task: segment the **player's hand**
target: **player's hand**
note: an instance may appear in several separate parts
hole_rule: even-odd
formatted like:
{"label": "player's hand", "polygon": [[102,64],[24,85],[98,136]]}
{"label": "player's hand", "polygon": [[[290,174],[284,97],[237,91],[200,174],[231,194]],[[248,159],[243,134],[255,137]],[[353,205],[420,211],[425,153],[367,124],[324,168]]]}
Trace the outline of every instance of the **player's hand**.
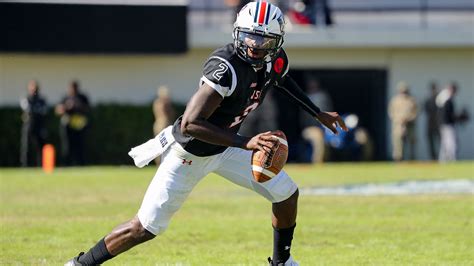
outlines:
{"label": "player's hand", "polygon": [[271,156],[273,150],[277,143],[278,143],[278,139],[272,136],[271,131],[269,131],[257,135],[253,137],[246,143],[245,143],[243,148],[249,150],[258,150],[264,152],[267,156]]}
{"label": "player's hand", "polygon": [[321,124],[330,129],[333,133],[337,135],[338,134],[337,127],[341,127],[340,128],[345,131],[349,131],[348,130],[343,119],[339,115],[337,112],[320,112],[316,118],[320,121]]}

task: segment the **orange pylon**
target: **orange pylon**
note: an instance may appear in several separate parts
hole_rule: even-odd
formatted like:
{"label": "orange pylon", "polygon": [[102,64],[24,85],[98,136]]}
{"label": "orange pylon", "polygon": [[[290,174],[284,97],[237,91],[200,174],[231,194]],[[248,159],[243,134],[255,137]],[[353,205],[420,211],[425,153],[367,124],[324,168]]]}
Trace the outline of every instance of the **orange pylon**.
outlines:
{"label": "orange pylon", "polygon": [[43,146],[42,153],[42,167],[44,172],[47,173],[52,173],[55,167],[55,149],[53,145],[51,144],[46,144]]}

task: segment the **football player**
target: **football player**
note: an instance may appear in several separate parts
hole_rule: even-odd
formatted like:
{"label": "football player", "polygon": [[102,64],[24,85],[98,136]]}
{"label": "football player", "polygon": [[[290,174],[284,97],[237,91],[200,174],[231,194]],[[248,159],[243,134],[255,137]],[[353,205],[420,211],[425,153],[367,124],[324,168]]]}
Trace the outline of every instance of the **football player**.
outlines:
{"label": "football player", "polygon": [[347,131],[342,118],[335,112],[324,112],[314,105],[288,74],[289,66],[286,54],[282,47],[284,40],[284,16],[278,7],[265,1],[250,2],[240,11],[234,24],[233,35],[234,42],[215,50],[205,63],[199,88],[189,101],[183,115],[176,120],[174,124],[159,135],[159,142],[163,146],[162,162],[148,188],[137,216],[113,230],[86,253],[81,253],[69,262],[69,265],[91,265],[100,264],[123,252],[164,232],[172,216],[181,206],[188,195],[199,181],[208,174],[213,172],[240,186],[250,189],[272,202],[272,219],[274,243],[272,259],[268,259],[271,265],[298,265],[289,253],[296,223],[298,192],[297,186],[284,170],[268,181],[261,183],[255,181],[252,175],[251,158],[253,150],[260,150],[270,155],[276,141],[268,131],[252,137],[247,137],[237,134],[242,123],[248,114],[259,106],[270,89],[281,91],[336,134],[336,125]]}

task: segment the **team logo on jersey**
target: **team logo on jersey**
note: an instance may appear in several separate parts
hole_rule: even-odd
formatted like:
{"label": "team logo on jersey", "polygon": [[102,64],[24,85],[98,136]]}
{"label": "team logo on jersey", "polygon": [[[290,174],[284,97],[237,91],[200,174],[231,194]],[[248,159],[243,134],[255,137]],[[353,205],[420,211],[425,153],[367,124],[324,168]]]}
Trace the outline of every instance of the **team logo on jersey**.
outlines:
{"label": "team logo on jersey", "polygon": [[259,100],[261,96],[262,92],[263,91],[258,90],[254,90],[251,97],[249,98],[252,100]]}
{"label": "team logo on jersey", "polygon": [[276,73],[280,74],[283,70],[284,62],[283,58],[279,57],[279,59],[278,57],[274,63],[274,69]]}
{"label": "team logo on jersey", "polygon": [[228,70],[228,66],[224,63],[221,63],[217,66],[220,68],[213,72],[212,76],[218,81],[222,78],[224,73]]}

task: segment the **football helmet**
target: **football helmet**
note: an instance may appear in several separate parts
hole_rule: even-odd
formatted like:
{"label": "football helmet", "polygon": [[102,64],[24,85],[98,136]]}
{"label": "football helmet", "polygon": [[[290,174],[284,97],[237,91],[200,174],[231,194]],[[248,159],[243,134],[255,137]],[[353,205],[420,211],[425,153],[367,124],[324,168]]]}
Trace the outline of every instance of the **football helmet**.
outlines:
{"label": "football helmet", "polygon": [[238,14],[233,29],[233,37],[238,56],[245,61],[249,63],[254,67],[261,67],[265,64],[272,61],[278,53],[283,43],[284,31],[285,24],[284,15],[278,7],[268,2],[260,0],[256,2],[251,2],[244,6]]}

